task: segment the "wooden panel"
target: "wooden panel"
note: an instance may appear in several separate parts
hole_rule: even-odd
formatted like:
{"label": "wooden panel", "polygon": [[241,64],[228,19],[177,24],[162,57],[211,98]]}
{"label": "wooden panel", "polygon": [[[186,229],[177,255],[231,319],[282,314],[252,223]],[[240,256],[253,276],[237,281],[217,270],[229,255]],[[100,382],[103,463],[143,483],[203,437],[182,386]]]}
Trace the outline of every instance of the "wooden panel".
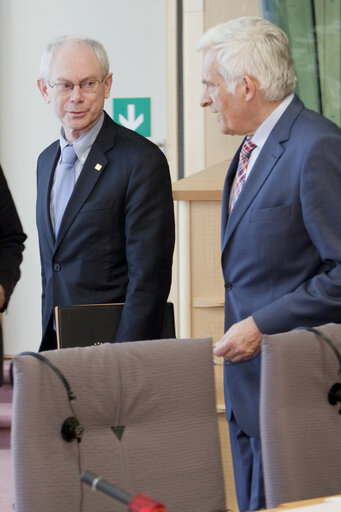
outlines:
{"label": "wooden panel", "polygon": [[[224,161],[209,168],[194,174],[184,179],[179,180],[173,184],[173,196],[174,200],[197,201],[221,201],[224,182],[229,163],[230,162]],[[218,224],[219,222],[219,218],[217,218]]]}
{"label": "wooden panel", "polygon": [[192,310],[192,321],[191,323],[192,337],[196,338],[205,337],[211,337],[214,344],[222,337],[223,333],[224,316],[224,312],[223,307],[193,307]]}
{"label": "wooden panel", "polygon": [[211,201],[201,202],[191,201],[191,208],[191,283],[192,305],[200,305],[200,300],[207,302],[207,306],[224,305],[224,286],[221,267],[220,256],[220,227],[221,205],[221,201]]}

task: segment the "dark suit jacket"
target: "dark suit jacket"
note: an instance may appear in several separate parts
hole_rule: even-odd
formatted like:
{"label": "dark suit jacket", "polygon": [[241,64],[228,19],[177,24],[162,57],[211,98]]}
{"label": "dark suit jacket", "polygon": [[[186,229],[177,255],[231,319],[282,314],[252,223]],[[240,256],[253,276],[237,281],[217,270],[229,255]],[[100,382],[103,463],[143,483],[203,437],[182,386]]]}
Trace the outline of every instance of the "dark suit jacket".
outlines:
{"label": "dark suit jacket", "polygon": [[[1,313],[7,308],[10,297],[20,276],[20,268],[26,235],[24,234],[20,220],[3,172],[0,165],[0,284],[4,287],[6,300],[4,305],[0,310]],[[3,352],[1,324],[0,322],[0,385],[2,385],[2,356]]]}
{"label": "dark suit jacket", "polygon": [[[296,96],[274,128],[259,155],[230,216],[227,208],[230,189],[237,166],[239,151],[230,166],[225,183],[222,208],[222,265],[225,283],[225,331],[234,323],[252,315],[261,333],[269,334],[288,331],[298,327],[319,325],[330,322],[341,322],[341,131],[337,126],[314,112],[307,110]],[[242,429],[251,436],[259,437],[259,392],[261,355],[247,361],[225,365],[225,385],[227,412],[228,418],[233,412]]]}
{"label": "dark suit jacket", "polygon": [[22,229],[22,226],[6,180],[0,166],[0,282],[5,290],[6,300],[4,307],[0,311],[4,311],[8,304],[10,297],[17,282],[20,276],[20,265],[22,261],[22,255],[24,248],[24,242],[27,238]]}
{"label": "dark suit jacket", "polygon": [[39,156],[37,171],[37,217],[42,273],[42,306],[43,340],[40,350],[55,348],[44,342],[44,337],[54,306],[90,303],[126,302],[115,340],[122,341],[158,338],[171,281],[171,271],[174,242],[174,213],[168,164],[164,155],[155,145],[143,137],[115,123],[105,114],[104,123],[84,165],[64,214],[57,239],[55,240],[49,210],[51,186],[55,167],[60,154],[59,141],[54,142]]}

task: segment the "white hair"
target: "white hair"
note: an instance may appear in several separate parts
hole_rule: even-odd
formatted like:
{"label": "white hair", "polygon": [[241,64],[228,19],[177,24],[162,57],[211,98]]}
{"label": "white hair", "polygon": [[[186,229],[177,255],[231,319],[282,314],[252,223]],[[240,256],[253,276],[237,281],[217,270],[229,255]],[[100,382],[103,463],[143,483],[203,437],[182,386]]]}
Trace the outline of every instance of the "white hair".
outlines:
{"label": "white hair", "polygon": [[294,91],[296,82],[294,66],[286,34],[277,26],[259,17],[242,17],[228,22],[219,24],[211,28],[201,37],[197,49],[204,52],[210,49],[217,50],[217,58],[218,70],[225,80],[227,91],[234,94],[237,85],[245,74],[256,79],[267,100],[272,101],[279,101]]}
{"label": "white hair", "polygon": [[66,43],[75,39],[84,42],[96,55],[101,67],[103,79],[109,72],[109,61],[107,53],[104,48],[102,44],[95,40],[87,38],[72,38],[68,36],[60,36],[48,44],[44,50],[42,54],[40,65],[40,76],[46,80],[48,79],[50,68],[51,63],[57,51]]}

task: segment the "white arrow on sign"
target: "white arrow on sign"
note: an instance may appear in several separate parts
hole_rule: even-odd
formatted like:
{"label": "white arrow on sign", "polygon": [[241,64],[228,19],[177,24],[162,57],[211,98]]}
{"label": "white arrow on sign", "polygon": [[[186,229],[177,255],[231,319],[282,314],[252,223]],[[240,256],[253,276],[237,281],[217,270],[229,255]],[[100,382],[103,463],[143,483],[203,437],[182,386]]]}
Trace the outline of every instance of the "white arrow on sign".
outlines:
{"label": "white arrow on sign", "polygon": [[128,112],[127,119],[123,116],[124,115],[119,114],[119,123],[127,128],[128,128],[135,131],[144,121],[144,114],[140,114],[136,119],[135,116],[135,105],[133,104],[128,104],[127,107],[127,114]]}

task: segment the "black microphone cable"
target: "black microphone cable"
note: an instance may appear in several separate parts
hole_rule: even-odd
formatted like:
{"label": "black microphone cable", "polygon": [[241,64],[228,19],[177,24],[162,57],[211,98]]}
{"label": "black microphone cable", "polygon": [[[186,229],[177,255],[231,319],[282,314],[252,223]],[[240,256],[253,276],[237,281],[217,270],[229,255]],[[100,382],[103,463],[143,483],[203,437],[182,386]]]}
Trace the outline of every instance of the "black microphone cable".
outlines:
{"label": "black microphone cable", "polygon": [[[82,465],[80,444],[84,429],[79,423],[76,416],[73,403],[76,399],[76,396],[72,390],[68,381],[60,369],[51,362],[48,358],[37,352],[26,351],[19,354],[15,357],[26,356],[32,356],[47,365],[56,375],[62,383],[66,391],[68,401],[71,411],[71,416],[64,421],[61,430],[61,435],[65,442],[70,442],[77,439],[77,463],[79,475],[80,477],[82,473]],[[79,512],[82,512],[83,506],[83,486],[80,484],[80,497]],[[14,385],[13,378],[13,359],[11,363],[10,374],[12,386]]]}

